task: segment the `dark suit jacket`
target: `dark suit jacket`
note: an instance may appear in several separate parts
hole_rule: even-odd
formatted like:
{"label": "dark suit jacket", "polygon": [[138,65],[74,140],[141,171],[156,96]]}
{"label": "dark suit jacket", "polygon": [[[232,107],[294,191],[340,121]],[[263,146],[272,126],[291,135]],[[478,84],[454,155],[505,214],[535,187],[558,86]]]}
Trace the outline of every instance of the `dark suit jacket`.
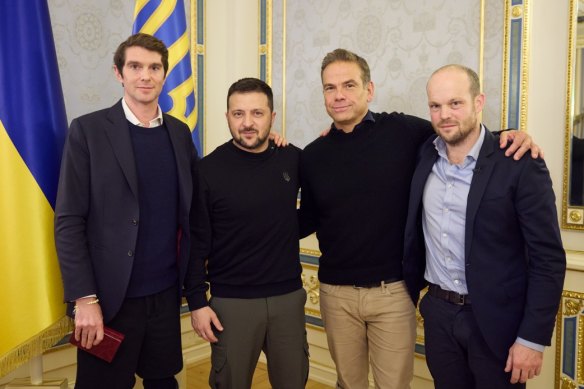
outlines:
{"label": "dark suit jacket", "polygon": [[[110,108],[88,114],[73,120],[70,127],[63,154],[55,212],[55,240],[64,286],[65,301],[71,302],[78,298],[93,294],[98,296],[106,324],[117,313],[124,299],[132,270],[140,217],[138,185],[135,161],[128,123],[120,101]],[[174,117],[164,114],[163,119],[168,131],[176,160],[179,189],[179,207],[177,237],[177,260],[179,267],[179,279],[182,286],[187,265],[190,242],[190,213],[193,194],[193,173],[197,159],[197,154],[188,127]]]}
{"label": "dark suit jacket", "polygon": [[[563,287],[566,263],[557,220],[555,198],[549,173],[543,160],[527,156],[518,161],[504,156],[504,150],[499,149],[498,138],[487,130],[476,165],[467,200],[465,239],[466,278],[473,311],[481,331],[489,346],[500,359],[506,359],[510,347],[518,336],[526,340],[543,345],[549,345]],[[420,290],[427,284],[424,279],[425,263],[425,248],[422,227],[422,195],[427,178],[438,156],[431,137],[421,148],[418,163],[412,182],[405,237],[404,277],[414,303],[418,300]]]}

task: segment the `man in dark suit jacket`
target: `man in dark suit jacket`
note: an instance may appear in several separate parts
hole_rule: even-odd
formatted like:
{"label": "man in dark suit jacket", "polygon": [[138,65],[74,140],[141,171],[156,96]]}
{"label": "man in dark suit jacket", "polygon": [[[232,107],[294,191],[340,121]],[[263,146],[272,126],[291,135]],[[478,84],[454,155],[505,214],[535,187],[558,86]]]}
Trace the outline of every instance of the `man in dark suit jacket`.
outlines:
{"label": "man in dark suit jacket", "polygon": [[404,253],[404,277],[414,303],[418,300],[420,290],[429,283],[429,290],[420,303],[420,311],[424,319],[425,339],[427,362],[437,388],[455,389],[524,387],[525,381],[540,373],[544,346],[549,345],[562,291],[566,264],[559,231],[554,195],[549,173],[542,159],[524,158],[518,161],[506,157],[498,146],[498,138],[481,125],[478,116],[484,104],[476,72],[459,65],[449,65],[435,71],[427,85],[431,121],[438,135],[421,146],[418,164],[412,180]]}
{"label": "man in dark suit jacket", "polygon": [[75,336],[86,349],[97,346],[104,338],[104,324],[124,334],[125,338],[112,363],[101,360],[83,350],[79,350],[76,388],[130,388],[134,386],[136,373],[143,378],[145,388],[177,388],[175,376],[182,368],[182,355],[180,338],[180,295],[187,265],[190,242],[190,214],[193,195],[193,173],[197,158],[190,131],[185,124],[161,111],[158,100],[168,69],[168,51],[162,42],[150,35],[136,33],[120,45],[114,56],[114,71],[124,90],[124,98],[110,108],[85,115],[72,121],[63,155],[55,215],[55,235],[66,301],[75,307]]}

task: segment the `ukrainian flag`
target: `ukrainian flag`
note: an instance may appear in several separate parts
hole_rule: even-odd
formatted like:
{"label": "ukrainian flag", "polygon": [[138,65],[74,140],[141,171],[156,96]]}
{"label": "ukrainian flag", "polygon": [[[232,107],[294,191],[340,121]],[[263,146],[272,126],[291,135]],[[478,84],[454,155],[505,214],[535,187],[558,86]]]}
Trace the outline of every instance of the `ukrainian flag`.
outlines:
{"label": "ukrainian flag", "polygon": [[169,67],[165,83],[159,99],[159,103],[163,111],[185,122],[191,128],[193,140],[200,156],[202,154],[201,141],[197,121],[197,114],[195,102],[194,82],[189,51],[190,45],[187,29],[184,4],[183,0],[137,0],[135,4],[133,33],[141,32],[152,35],[164,42],[169,51]]}
{"label": "ukrainian flag", "polygon": [[70,329],[70,322],[65,317],[62,283],[55,250],[53,230],[54,208],[61,154],[67,127],[67,123],[48,8],[47,0],[0,0],[0,302],[0,377],[54,345]]}

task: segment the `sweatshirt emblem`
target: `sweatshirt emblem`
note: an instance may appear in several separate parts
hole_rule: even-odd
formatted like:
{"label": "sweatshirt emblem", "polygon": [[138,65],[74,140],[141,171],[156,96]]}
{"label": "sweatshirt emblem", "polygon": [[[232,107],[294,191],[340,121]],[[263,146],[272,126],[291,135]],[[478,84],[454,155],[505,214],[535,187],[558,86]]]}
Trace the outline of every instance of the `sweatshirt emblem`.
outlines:
{"label": "sweatshirt emblem", "polygon": [[285,181],[288,182],[290,181],[290,177],[289,173],[285,171],[282,175]]}

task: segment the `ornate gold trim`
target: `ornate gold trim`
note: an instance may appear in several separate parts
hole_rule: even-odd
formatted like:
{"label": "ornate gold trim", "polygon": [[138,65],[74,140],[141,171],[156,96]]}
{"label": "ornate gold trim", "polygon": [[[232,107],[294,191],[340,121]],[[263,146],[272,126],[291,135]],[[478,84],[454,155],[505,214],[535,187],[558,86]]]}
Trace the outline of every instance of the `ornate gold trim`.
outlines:
{"label": "ornate gold trim", "polygon": [[282,25],[282,85],[282,134],[285,138],[286,134],[286,73],[286,69],[287,53],[286,46],[287,34],[286,30],[287,10],[287,0],[282,0],[282,15],[283,20]]}
{"label": "ornate gold trim", "polygon": [[503,39],[504,43],[503,47],[503,68],[501,110],[501,125],[504,129],[510,127],[508,118],[510,98],[509,72],[511,71],[510,66],[510,57],[513,46],[511,39],[511,34],[510,29],[512,19],[522,19],[521,40],[521,53],[520,58],[521,62],[520,71],[519,99],[520,103],[519,110],[519,130],[527,131],[527,122],[528,78],[529,36],[529,13],[528,0],[523,0],[523,5],[512,5],[512,0],[505,0],[504,25]]}
{"label": "ornate gold trim", "polygon": [[578,377],[578,385],[583,385],[584,383],[584,367],[584,344],[583,340],[584,336],[584,314],[578,322],[578,356],[576,360],[576,377]]}
{"label": "ornate gold trim", "polygon": [[[272,12],[273,0],[258,0],[258,18],[260,26],[260,29],[258,37],[258,67],[261,77],[261,61],[263,57],[265,60],[265,79],[264,81],[270,85],[272,84],[272,27],[273,19]],[[261,29],[262,22],[265,23],[265,43],[262,43],[262,34],[264,33]],[[262,21],[262,2],[265,2],[265,20]]]}
{"label": "ornate gold trim", "polygon": [[307,249],[303,248],[300,248],[300,254],[302,254],[315,257],[319,257],[322,255],[320,251],[316,250]]}
{"label": "ornate gold trim", "polygon": [[[206,96],[206,59],[206,47],[204,40],[207,33],[206,28],[206,0],[191,0],[190,3],[190,47],[191,65],[194,83],[195,103],[195,109],[197,109],[197,121],[199,121],[202,113],[202,126],[198,126],[202,134],[201,151],[200,149],[201,157],[205,154],[207,141],[207,123],[206,107],[203,99],[203,112],[199,112],[199,99],[202,97],[198,94],[199,80],[198,55],[203,56],[202,82],[203,98]],[[198,44],[198,6],[200,1],[203,5],[203,13],[202,17],[203,29],[203,44]]]}
{"label": "ornate gold trim", "polygon": [[508,101],[509,97],[507,93],[507,86],[509,82],[508,67],[509,40],[509,30],[508,25],[509,17],[509,10],[508,1],[506,1],[504,9],[504,23],[503,34],[503,68],[501,90],[501,110],[500,108],[501,115],[500,119],[501,127],[504,128],[507,121]]}
{"label": "ornate gold trim", "polygon": [[485,31],[485,0],[481,0],[480,3],[479,38],[479,67],[478,71],[479,81],[482,88],[480,89],[484,89],[484,66],[485,68],[484,59],[484,53]]}
{"label": "ornate gold trim", "polygon": [[519,129],[523,131],[527,131],[527,118],[528,96],[529,74],[528,70],[529,54],[529,6],[528,8],[529,0],[524,0],[523,5],[522,51],[521,76],[520,105],[520,124]]}
{"label": "ornate gold trim", "polygon": [[[584,309],[584,293],[572,291],[563,291],[561,303],[556,319],[556,336],[555,375],[555,388],[561,389],[570,388],[576,388],[580,385],[584,385],[584,314],[582,310]],[[562,374],[562,354],[564,349],[563,338],[563,320],[565,316],[574,316],[578,317],[578,324],[576,340],[577,351],[576,358],[575,374],[576,382]]]}
{"label": "ornate gold trim", "polygon": [[318,266],[319,265],[313,264],[302,262],[301,265],[303,269],[305,268],[312,271],[318,271]]}
{"label": "ornate gold trim", "polygon": [[569,197],[568,193],[569,186],[570,152],[573,106],[572,102],[573,98],[574,67],[577,33],[577,0],[570,0],[568,45],[567,70],[565,121],[564,147],[563,154],[564,159],[562,197],[562,209],[561,226],[563,229],[584,230],[584,223],[582,219],[584,215],[584,208],[580,207],[568,207]]}
{"label": "ornate gold trim", "polygon": [[272,0],[266,0],[266,18],[267,16],[266,27],[266,79],[271,86],[272,80],[272,28],[273,19],[272,14]]}
{"label": "ornate gold trim", "polygon": [[306,323],[306,326],[311,329],[324,333],[325,331],[323,327],[310,323]]}
{"label": "ornate gold trim", "polygon": [[319,299],[320,295],[319,290],[320,285],[317,274],[306,275],[304,272],[301,275],[302,284],[307,293],[307,297],[311,304],[319,304]]}

